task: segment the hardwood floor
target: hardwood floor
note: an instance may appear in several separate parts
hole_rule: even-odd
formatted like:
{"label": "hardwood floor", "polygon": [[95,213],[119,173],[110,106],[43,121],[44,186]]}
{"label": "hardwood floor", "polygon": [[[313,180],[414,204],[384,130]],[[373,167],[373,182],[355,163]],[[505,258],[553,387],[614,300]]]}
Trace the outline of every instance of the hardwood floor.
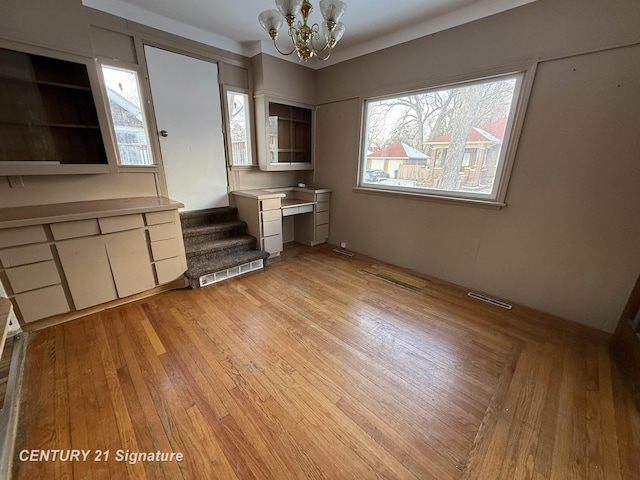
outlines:
{"label": "hardwood floor", "polygon": [[[266,269],[197,290],[173,291],[33,333],[28,349],[14,476],[19,479],[111,478],[170,479],[520,479],[640,479],[640,415],[607,353],[606,336],[520,306],[508,311],[467,297],[465,290],[430,278],[419,289],[404,288],[361,271],[376,262],[363,256],[345,257],[326,247],[295,247],[286,250],[283,258],[270,262]],[[87,461],[29,461],[24,455],[53,450],[90,449]],[[183,461],[117,461],[117,451],[182,453]],[[98,450],[110,452],[107,461],[95,461]]]}

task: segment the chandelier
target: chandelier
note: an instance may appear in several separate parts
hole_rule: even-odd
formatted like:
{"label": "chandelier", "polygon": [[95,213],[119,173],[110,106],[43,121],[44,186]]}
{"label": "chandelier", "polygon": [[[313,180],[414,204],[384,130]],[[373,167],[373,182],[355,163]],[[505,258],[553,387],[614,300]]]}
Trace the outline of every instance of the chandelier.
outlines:
{"label": "chandelier", "polygon": [[[257,19],[272,40],[277,51],[283,55],[290,55],[296,51],[300,61],[306,61],[315,56],[322,60],[328,59],[333,49],[344,33],[345,25],[339,21],[346,9],[346,3],[339,0],[320,0],[319,5],[324,21],[322,26],[324,35],[324,44],[318,46],[313,42],[320,42],[319,24],[308,25],[308,18],[313,8],[312,4],[306,0],[275,0],[278,10],[273,9],[262,12]],[[292,50],[288,52],[280,50],[276,42],[280,28],[286,19],[289,28],[288,32],[293,44]],[[302,14],[302,21],[296,21],[298,15]]]}

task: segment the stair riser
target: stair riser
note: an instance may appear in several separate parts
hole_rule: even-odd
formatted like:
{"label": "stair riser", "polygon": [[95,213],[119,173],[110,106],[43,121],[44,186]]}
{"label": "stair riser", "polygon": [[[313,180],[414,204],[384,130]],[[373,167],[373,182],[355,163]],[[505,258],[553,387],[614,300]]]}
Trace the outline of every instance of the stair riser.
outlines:
{"label": "stair riser", "polygon": [[246,244],[233,246],[222,250],[212,251],[208,251],[200,253],[187,254],[187,260],[189,265],[205,262],[210,263],[208,262],[214,263],[220,259],[224,259],[236,253],[248,251],[255,249],[255,243],[252,245]]}
{"label": "stair riser", "polygon": [[186,247],[193,245],[198,245],[208,241],[226,239],[247,234],[246,233],[246,228],[242,227],[229,228],[231,229],[216,230],[195,234],[193,234],[187,231],[182,233]]}
{"label": "stair riser", "polygon": [[193,227],[225,222],[237,219],[237,209],[233,208],[216,210],[199,213],[187,213],[181,215],[181,223],[183,227]]}

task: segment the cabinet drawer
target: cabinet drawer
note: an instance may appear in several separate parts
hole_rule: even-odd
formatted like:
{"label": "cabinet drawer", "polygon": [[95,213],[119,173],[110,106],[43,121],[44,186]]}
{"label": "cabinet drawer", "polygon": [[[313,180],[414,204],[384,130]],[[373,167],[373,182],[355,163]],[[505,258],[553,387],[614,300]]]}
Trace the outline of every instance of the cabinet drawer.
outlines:
{"label": "cabinet drawer", "polygon": [[48,244],[39,244],[22,247],[17,247],[8,249],[0,250],[0,260],[5,268],[6,268],[40,262],[53,259],[51,249]]}
{"label": "cabinet drawer", "polygon": [[273,254],[281,252],[283,248],[282,235],[276,235],[264,238],[263,241],[263,249],[271,254]]}
{"label": "cabinet drawer", "polygon": [[149,237],[151,242],[159,241],[177,237],[178,232],[177,226],[173,223],[164,223],[166,224],[154,225],[149,227]]}
{"label": "cabinet drawer", "polygon": [[266,237],[281,234],[282,232],[282,226],[280,220],[274,220],[276,221],[263,222],[262,229],[263,231],[261,236]]}
{"label": "cabinet drawer", "polygon": [[329,202],[318,202],[316,206],[316,211],[319,212],[329,211]]}
{"label": "cabinet drawer", "polygon": [[144,224],[142,214],[134,214],[132,215],[127,215],[99,218],[98,220],[100,227],[100,229],[103,234],[140,228],[144,227]]}
{"label": "cabinet drawer", "polygon": [[315,221],[316,225],[328,224],[329,222],[329,213],[330,212],[326,211],[325,212],[321,212],[317,213],[315,217]]}
{"label": "cabinet drawer", "polygon": [[278,210],[270,210],[262,212],[261,213],[261,220],[264,222],[278,220],[280,220],[282,215],[280,209],[276,209]]}
{"label": "cabinet drawer", "polygon": [[175,257],[156,262],[154,265],[158,285],[161,285],[177,279],[186,271],[186,264],[184,258],[180,257]]}
{"label": "cabinet drawer", "polygon": [[261,209],[262,211],[269,210],[280,209],[281,205],[281,201],[280,198],[275,198],[271,199],[265,199],[260,201]]}
{"label": "cabinet drawer", "polygon": [[175,210],[167,210],[169,211],[150,212],[145,214],[146,221],[147,225],[155,225],[165,223],[175,222]]}
{"label": "cabinet drawer", "polygon": [[9,280],[11,287],[16,294],[19,293],[61,283],[60,277],[54,261],[47,261],[8,269],[5,272]]}
{"label": "cabinet drawer", "polygon": [[47,241],[46,235],[42,225],[35,225],[33,226],[23,227],[4,229],[0,229],[0,248],[25,245]]}
{"label": "cabinet drawer", "polygon": [[71,238],[75,238],[100,234],[100,229],[97,219],[89,219],[84,220],[56,223],[51,224],[50,227],[52,231],[54,239],[58,240],[62,240]]}
{"label": "cabinet drawer", "polygon": [[322,225],[317,225],[316,228],[316,240],[318,241],[322,241],[327,239],[329,235],[329,224],[324,224]]}
{"label": "cabinet drawer", "polygon": [[316,196],[316,201],[319,202],[328,202],[330,199],[330,193],[318,193]]}
{"label": "cabinet drawer", "polygon": [[70,308],[61,285],[56,285],[20,294],[15,296],[14,299],[25,322],[32,322],[44,318],[63,313],[69,312]]}
{"label": "cabinet drawer", "polygon": [[282,217],[288,217],[286,216],[296,215],[298,212],[299,207],[295,206],[294,207],[290,207],[282,208]]}
{"label": "cabinet drawer", "polygon": [[152,251],[153,261],[156,261],[178,256],[180,253],[180,246],[178,240],[175,238],[173,238],[150,243]]}

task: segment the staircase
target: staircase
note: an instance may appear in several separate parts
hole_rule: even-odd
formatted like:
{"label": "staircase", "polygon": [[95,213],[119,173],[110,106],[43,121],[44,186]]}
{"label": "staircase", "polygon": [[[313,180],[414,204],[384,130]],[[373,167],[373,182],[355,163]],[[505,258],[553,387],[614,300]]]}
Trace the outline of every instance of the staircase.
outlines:
{"label": "staircase", "polygon": [[221,207],[212,209],[189,212],[180,214],[187,261],[187,271],[185,275],[189,281],[191,288],[197,288],[261,268],[266,264],[266,260],[269,254],[264,251],[256,249],[257,239],[246,234],[246,223],[237,218],[237,209],[232,207]]}

